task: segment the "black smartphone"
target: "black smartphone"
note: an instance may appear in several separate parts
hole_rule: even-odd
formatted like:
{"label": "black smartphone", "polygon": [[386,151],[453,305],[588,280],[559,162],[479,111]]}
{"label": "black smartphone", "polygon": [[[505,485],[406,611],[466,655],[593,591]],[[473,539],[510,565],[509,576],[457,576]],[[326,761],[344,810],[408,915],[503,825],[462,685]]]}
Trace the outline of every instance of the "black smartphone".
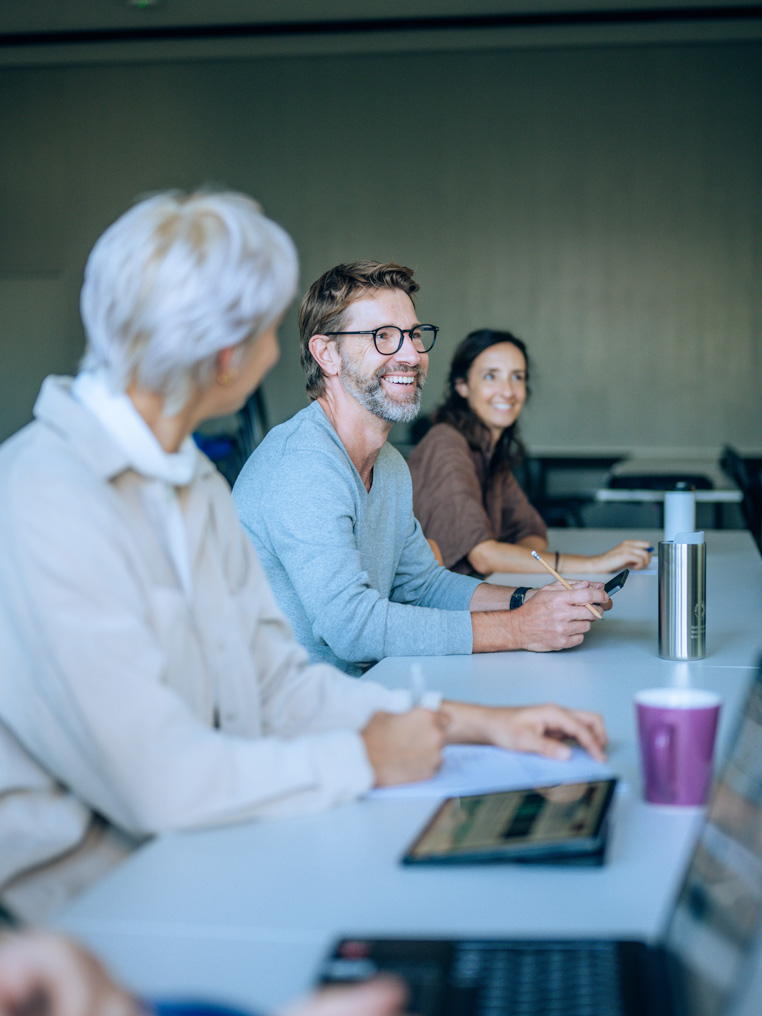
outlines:
{"label": "black smartphone", "polygon": [[604,590],[609,596],[613,596],[617,592],[623,587],[629,574],[629,569],[625,568],[620,572],[609,580],[604,586]]}

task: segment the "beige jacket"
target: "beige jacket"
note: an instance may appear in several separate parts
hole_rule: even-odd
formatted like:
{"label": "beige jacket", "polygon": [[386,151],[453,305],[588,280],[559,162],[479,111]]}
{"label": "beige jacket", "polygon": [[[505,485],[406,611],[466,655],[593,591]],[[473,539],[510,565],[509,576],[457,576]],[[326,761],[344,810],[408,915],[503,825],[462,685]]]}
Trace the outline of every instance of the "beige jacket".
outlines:
{"label": "beige jacket", "polygon": [[354,798],[371,787],[373,775],[358,731],[376,710],[401,711],[409,707],[409,693],[351,679],[328,665],[310,665],[273,599],[257,557],[239,525],[228,489],[207,459],[181,496],[193,569],[193,600],[186,599],[174,566],[143,509],[138,489],[145,480],[130,468],[94,418],[70,397],[68,379],[48,378],[35,407],[36,420],[0,447],[0,721],[0,845],[3,853],[3,805],[34,796],[37,821],[30,824],[26,855],[16,828],[14,862],[0,869],[0,884],[15,873],[68,851],[85,837],[94,811],[135,841],[162,831],[310,811]]}

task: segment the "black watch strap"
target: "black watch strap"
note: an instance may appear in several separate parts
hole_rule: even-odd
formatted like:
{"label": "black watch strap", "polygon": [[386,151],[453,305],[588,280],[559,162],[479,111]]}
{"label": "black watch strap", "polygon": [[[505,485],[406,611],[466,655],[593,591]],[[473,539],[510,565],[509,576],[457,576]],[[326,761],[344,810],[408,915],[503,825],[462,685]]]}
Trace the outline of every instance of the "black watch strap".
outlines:
{"label": "black watch strap", "polygon": [[526,587],[522,586],[515,589],[511,597],[508,609],[513,610],[523,605],[526,593],[533,587]]}

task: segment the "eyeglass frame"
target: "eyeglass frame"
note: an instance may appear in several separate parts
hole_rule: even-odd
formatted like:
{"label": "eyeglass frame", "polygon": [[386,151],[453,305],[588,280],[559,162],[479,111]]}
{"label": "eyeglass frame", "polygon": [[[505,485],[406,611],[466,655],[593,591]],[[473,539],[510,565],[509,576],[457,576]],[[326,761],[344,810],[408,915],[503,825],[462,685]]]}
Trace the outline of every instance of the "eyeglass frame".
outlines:
{"label": "eyeglass frame", "polygon": [[[421,323],[409,329],[402,329],[395,325],[387,324],[379,326],[375,329],[367,329],[359,331],[347,331],[327,332],[321,333],[329,337],[334,337],[344,335],[371,335],[375,349],[381,356],[393,356],[401,349],[406,335],[408,335],[415,349],[411,332],[424,328],[433,330],[433,340],[426,350],[415,350],[421,353],[428,353],[434,346],[440,327],[426,323]],[[386,328],[396,328],[400,333],[400,338],[397,346],[392,352],[383,352],[378,348],[377,339],[377,333]]]}

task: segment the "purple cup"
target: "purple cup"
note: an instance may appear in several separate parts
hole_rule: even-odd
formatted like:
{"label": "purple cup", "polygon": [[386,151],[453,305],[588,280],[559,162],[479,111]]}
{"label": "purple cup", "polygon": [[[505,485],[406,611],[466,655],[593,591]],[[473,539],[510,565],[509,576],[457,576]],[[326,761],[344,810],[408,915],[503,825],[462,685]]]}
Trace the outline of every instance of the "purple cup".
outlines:
{"label": "purple cup", "polygon": [[714,743],[721,702],[719,696],[713,692],[690,688],[656,688],[637,692],[635,698],[645,799],[651,803],[666,805],[702,805],[707,801],[711,784]]}

